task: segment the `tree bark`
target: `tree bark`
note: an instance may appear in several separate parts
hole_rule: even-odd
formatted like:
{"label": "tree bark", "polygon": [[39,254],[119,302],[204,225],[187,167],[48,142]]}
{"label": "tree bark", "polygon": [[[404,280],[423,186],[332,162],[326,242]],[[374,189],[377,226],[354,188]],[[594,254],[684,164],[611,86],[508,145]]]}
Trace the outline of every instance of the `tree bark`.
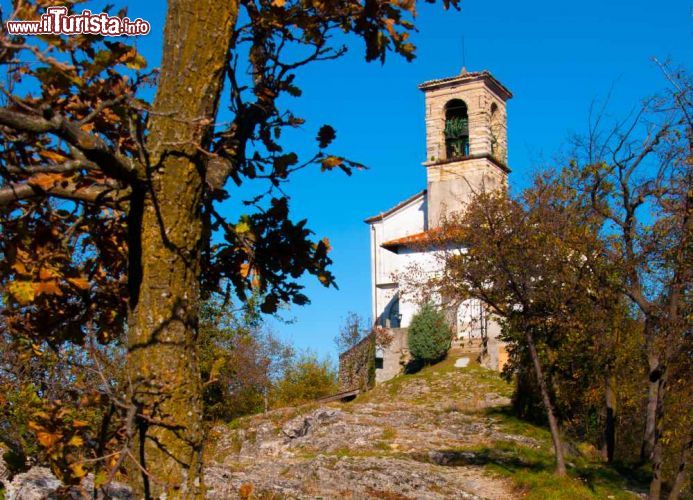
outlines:
{"label": "tree bark", "polygon": [[613,374],[608,369],[605,379],[605,395],[606,417],[604,432],[604,444],[605,458],[609,464],[613,461],[615,448],[616,435],[616,418],[617,404],[616,395],[614,389],[615,386]]}
{"label": "tree bark", "polygon": [[677,469],[677,473],[670,493],[668,499],[671,500],[677,500],[686,484],[687,476],[686,471],[688,451],[693,447],[693,440],[689,439],[681,448],[679,463]]}
{"label": "tree bark", "polygon": [[238,1],[192,0],[170,0],[166,20],[160,81],[151,116],[150,132],[147,142],[149,187],[133,195],[129,224],[131,257],[129,275],[131,296],[128,347],[128,372],[134,400],[138,410],[135,454],[140,464],[131,467],[131,479],[138,498],[198,498],[204,495],[201,458],[203,440],[202,391],[196,348],[203,225],[202,215],[204,182],[203,158],[200,151],[207,145],[219,101],[232,31],[238,15]]}
{"label": "tree bark", "polygon": [[[664,457],[664,453],[662,439],[664,420],[664,402],[668,372],[666,364],[659,368],[659,375],[657,381],[658,386],[656,402],[654,443],[651,460],[652,464],[652,479],[650,485],[649,500],[659,500],[661,495],[662,479],[662,468]],[[650,381],[651,385],[654,382]]]}
{"label": "tree bark", "polygon": [[560,476],[567,475],[564,457],[564,452],[559,430],[558,422],[553,405],[550,399],[548,389],[536,348],[532,333],[527,330],[526,337],[531,357],[541,394],[543,403],[546,411],[553,443],[556,457],[556,474]]}
{"label": "tree bark", "polygon": [[646,320],[644,334],[647,340],[648,374],[648,393],[646,409],[646,418],[645,427],[641,449],[640,458],[643,463],[651,460],[655,444],[655,434],[658,394],[659,390],[660,368],[659,357],[654,351],[652,346],[654,334],[651,330],[652,326],[650,321]]}

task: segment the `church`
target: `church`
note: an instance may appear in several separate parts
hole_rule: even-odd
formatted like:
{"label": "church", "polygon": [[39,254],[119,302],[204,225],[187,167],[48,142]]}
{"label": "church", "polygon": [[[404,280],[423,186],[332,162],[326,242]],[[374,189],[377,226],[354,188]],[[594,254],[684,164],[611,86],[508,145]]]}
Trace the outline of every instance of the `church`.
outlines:
{"label": "church", "polygon": [[[370,226],[372,316],[375,325],[387,330],[393,340],[388,346],[379,346],[376,350],[376,382],[382,382],[400,373],[407,354],[406,330],[420,306],[417,300],[405,293],[404,277],[411,268],[425,269],[425,273],[433,273],[444,263],[433,255],[437,251],[423,246],[428,232],[436,229],[447,214],[461,211],[475,193],[481,190],[506,189],[509,170],[507,163],[507,126],[506,103],[512,96],[511,92],[487,71],[471,72],[463,70],[459,75],[425,82],[419,86],[425,97],[426,145],[425,169],[427,181],[425,189],[365,221]],[[500,370],[505,359],[505,350],[497,339],[500,329],[483,304],[476,300],[468,300],[455,305],[455,310],[447,311],[457,342],[478,341],[483,337],[488,339],[488,353],[483,362],[489,368]]]}

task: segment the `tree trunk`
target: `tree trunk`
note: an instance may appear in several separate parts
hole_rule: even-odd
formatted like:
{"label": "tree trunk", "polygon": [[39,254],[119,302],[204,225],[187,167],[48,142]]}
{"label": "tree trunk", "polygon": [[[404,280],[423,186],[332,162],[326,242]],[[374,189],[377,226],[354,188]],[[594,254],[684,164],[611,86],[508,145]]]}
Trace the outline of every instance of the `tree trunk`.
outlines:
{"label": "tree trunk", "polygon": [[686,484],[687,476],[686,472],[687,458],[688,451],[693,447],[693,440],[689,440],[682,446],[675,480],[668,498],[670,500],[677,500]]}
{"label": "tree trunk", "polygon": [[605,459],[610,463],[613,461],[615,448],[616,421],[616,412],[617,404],[616,395],[614,389],[615,384],[614,377],[609,369],[605,378],[605,394],[606,418],[604,432],[604,443]]}
{"label": "tree trunk", "polygon": [[666,364],[659,368],[659,374],[656,407],[654,443],[652,454],[652,479],[650,485],[649,500],[659,500],[661,495],[662,479],[662,467],[664,458],[664,454],[662,438],[664,419],[664,402],[668,372]]}
{"label": "tree trunk", "polygon": [[562,476],[566,475],[566,469],[562,442],[559,431],[558,423],[554,408],[550,398],[547,386],[532,334],[528,330],[526,337],[531,357],[534,367],[544,406],[546,411],[553,443],[556,457],[556,474]]}
{"label": "tree trunk", "polygon": [[648,348],[648,393],[646,411],[646,422],[640,456],[642,463],[651,460],[655,444],[656,419],[657,411],[657,402],[659,397],[660,379],[661,376],[658,356]]}
{"label": "tree trunk", "polygon": [[204,179],[203,158],[199,150],[207,145],[216,112],[228,55],[231,32],[238,13],[237,1],[218,2],[214,0],[170,0],[166,21],[160,81],[150,120],[151,124],[147,144],[151,188],[141,193],[139,211],[135,202],[129,218],[131,265],[130,269],[131,299],[128,346],[128,372],[135,403],[138,409],[135,454],[140,464],[131,466],[131,480],[139,498],[197,498],[203,495],[201,454],[203,441],[202,410],[202,389],[196,350],[203,223],[202,210]]}

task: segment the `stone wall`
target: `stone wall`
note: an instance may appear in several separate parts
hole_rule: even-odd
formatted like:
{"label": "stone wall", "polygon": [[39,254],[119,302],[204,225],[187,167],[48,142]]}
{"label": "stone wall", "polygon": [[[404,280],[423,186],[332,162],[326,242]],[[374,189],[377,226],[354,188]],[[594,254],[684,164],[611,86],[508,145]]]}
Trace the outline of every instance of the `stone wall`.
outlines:
{"label": "stone wall", "polygon": [[371,388],[375,383],[375,334],[370,334],[353,347],[339,355],[339,387],[340,392],[355,390],[357,389],[364,390]]}
{"label": "stone wall", "polygon": [[411,358],[408,347],[408,328],[392,328],[387,330],[388,344],[383,346],[379,346],[383,355],[383,366],[375,370],[376,383],[381,383],[391,379],[403,372],[404,365],[409,362]]}

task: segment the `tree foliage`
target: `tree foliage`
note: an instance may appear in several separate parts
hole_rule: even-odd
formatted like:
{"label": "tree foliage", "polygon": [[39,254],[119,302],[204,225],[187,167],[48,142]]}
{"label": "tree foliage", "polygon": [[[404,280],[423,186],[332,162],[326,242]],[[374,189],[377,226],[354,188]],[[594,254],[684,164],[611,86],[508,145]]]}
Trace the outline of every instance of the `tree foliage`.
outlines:
{"label": "tree foliage", "polygon": [[432,304],[429,302],[424,304],[412,319],[408,331],[408,342],[409,350],[414,359],[426,364],[438,361],[446,356],[451,344],[452,336],[452,332],[444,314],[440,311]]}
{"label": "tree foliage", "polygon": [[[661,66],[670,86],[661,94],[647,100],[626,120],[607,128],[603,111],[592,120],[588,136],[577,140],[573,161],[558,174],[543,174],[516,198],[500,192],[479,192],[462,214],[452,215],[431,243],[446,250],[444,275],[431,281],[439,295],[457,300],[473,297],[483,300],[503,322],[503,339],[509,342],[511,361],[509,368],[517,377],[516,408],[530,416],[540,404],[545,410],[554,441],[558,471],[564,473],[560,425],[603,446],[608,460],[616,455],[633,459],[633,436],[642,433],[642,460],[652,464],[651,498],[661,498],[663,485],[676,497],[685,483],[688,451],[691,446],[689,428],[691,399],[682,393],[688,368],[683,359],[690,355],[691,253],[693,198],[691,84],[688,74]],[[662,481],[666,470],[671,477],[668,486]]]}
{"label": "tree foliage", "polygon": [[[96,338],[104,344],[127,332],[129,394],[117,404],[136,409],[127,423],[127,449],[143,448],[142,455],[128,454],[133,484],[143,496],[201,496],[202,384],[195,350],[200,298],[219,292],[246,300],[256,292],[263,297],[262,312],[273,312],[282,303],[306,304],[299,279],[304,272],[313,275],[325,286],[333,285],[327,241],[313,236],[305,220],[293,221],[282,185],[293,172],[310,166],[349,173],[362,165],[327,151],[336,133],[327,125],[317,129],[315,155],[300,159],[283,140],[283,131],[304,126],[304,121],[283,105],[301,94],[296,78],[305,65],[340,57],[347,48],[335,42],[334,34],[353,35],[365,42],[365,59],[383,61],[389,52],[411,59],[415,50],[409,39],[416,2],[393,0],[300,1],[296,0],[170,0],[167,11],[160,71],[145,72],[145,62],[132,43],[84,35],[28,38],[1,33],[0,56],[7,73],[0,110],[0,225],[2,229],[0,276],[4,333],[36,343],[86,342],[86,324],[97,330]],[[8,19],[37,20],[51,0],[17,1]],[[225,215],[219,204],[232,196],[248,209]],[[143,98],[142,88],[156,86],[156,98],[150,103]],[[245,189],[250,181],[264,183],[264,188]],[[457,6],[457,0],[442,0],[444,7]],[[221,120],[220,102],[228,103]],[[80,2],[70,2],[70,13]]]}
{"label": "tree foliage", "polygon": [[[659,64],[669,85],[660,94],[644,100],[633,115],[621,122],[606,125],[603,113],[592,118],[589,135],[576,141],[575,157],[570,169],[573,184],[580,194],[582,202],[603,224],[604,253],[619,271],[612,288],[621,294],[636,308],[641,325],[648,377],[646,422],[641,456],[652,463],[653,478],[650,487],[650,498],[660,498],[662,488],[668,399],[670,375],[678,369],[678,360],[690,353],[691,304],[693,271],[693,81],[685,70],[673,70],[667,65]],[[690,447],[691,437],[679,436],[683,439],[682,449]],[[685,469],[685,452],[681,466]]]}
{"label": "tree foliage", "polygon": [[271,393],[271,403],[273,407],[292,406],[312,401],[338,392],[337,372],[328,359],[321,360],[311,353],[302,353],[297,358],[284,372],[283,376],[276,382]]}

